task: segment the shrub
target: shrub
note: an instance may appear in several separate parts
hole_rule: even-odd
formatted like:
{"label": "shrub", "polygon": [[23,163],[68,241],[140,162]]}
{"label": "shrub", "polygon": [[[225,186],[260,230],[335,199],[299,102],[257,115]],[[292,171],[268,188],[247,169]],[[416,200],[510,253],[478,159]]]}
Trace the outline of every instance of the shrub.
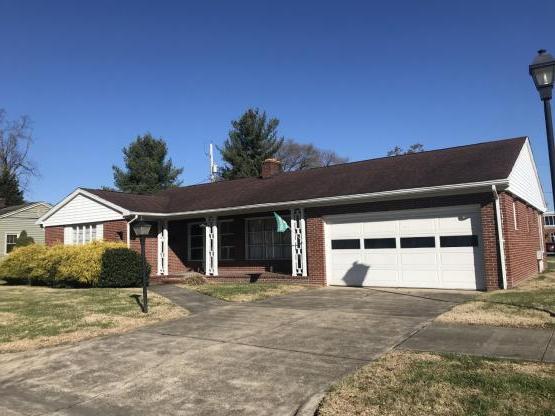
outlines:
{"label": "shrub", "polygon": [[20,283],[31,284],[51,284],[55,271],[55,267],[51,262],[48,255],[48,248],[43,245],[36,244],[28,246],[14,249],[0,264],[0,277],[9,283],[22,284]]}
{"label": "shrub", "polygon": [[[92,287],[90,286],[116,287],[126,287],[138,285],[142,280],[141,270],[142,265],[140,255],[134,251],[129,249],[123,243],[103,242],[96,242],[89,244],[76,246],[70,245],[58,245],[51,247],[34,244],[26,247],[16,248],[0,264],[0,277],[10,283],[24,283],[42,285]],[[150,273],[150,268],[147,264],[147,272]]]}
{"label": "shrub", "polygon": [[[103,253],[100,277],[98,285],[102,287],[132,287],[142,285],[142,259],[139,253],[129,249],[121,248],[109,248]],[[150,275],[151,269],[147,262],[147,276]]]}
{"label": "shrub", "polygon": [[18,238],[16,239],[16,243],[15,247],[24,247],[35,243],[33,238],[28,236],[27,232],[24,229],[20,234]]}

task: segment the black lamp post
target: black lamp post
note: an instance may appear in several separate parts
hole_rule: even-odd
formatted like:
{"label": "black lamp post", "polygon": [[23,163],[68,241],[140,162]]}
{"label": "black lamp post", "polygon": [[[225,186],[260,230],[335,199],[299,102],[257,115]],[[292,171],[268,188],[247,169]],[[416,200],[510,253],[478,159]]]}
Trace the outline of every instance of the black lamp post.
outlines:
{"label": "black lamp post", "polygon": [[550,164],[552,191],[552,196],[555,202],[555,147],[553,133],[553,128],[550,102],[552,97],[552,92],[554,79],[555,65],[555,59],[543,49],[541,49],[529,68],[529,72],[539,93],[544,105],[544,110]]}
{"label": "black lamp post", "polygon": [[143,307],[142,309],[144,313],[148,313],[148,296],[147,294],[148,278],[146,270],[145,239],[149,234],[151,228],[151,224],[147,222],[141,220],[133,223],[133,230],[135,234],[140,240],[141,249],[143,284]]}

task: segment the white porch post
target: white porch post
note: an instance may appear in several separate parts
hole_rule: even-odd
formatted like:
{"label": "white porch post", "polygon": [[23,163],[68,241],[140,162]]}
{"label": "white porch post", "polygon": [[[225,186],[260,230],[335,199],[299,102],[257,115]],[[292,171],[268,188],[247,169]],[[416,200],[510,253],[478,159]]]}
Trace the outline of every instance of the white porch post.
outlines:
{"label": "white porch post", "polygon": [[204,263],[205,265],[205,275],[214,276],[218,276],[218,236],[217,217],[206,217],[205,236],[205,251],[204,249],[205,259]]}
{"label": "white porch post", "polygon": [[157,273],[159,275],[168,275],[168,221],[158,221],[158,240]]}
{"label": "white porch post", "polygon": [[291,235],[292,257],[292,276],[307,276],[306,242],[306,237],[304,213],[304,208],[295,208],[291,210]]}

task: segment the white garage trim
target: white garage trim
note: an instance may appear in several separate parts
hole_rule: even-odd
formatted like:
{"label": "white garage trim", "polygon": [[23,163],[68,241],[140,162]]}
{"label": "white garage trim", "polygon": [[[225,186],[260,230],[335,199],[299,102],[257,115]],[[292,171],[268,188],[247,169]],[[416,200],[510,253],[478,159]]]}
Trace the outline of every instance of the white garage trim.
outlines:
{"label": "white garage trim", "polygon": [[[334,215],[324,216],[326,268],[327,284],[375,286],[469,289],[480,289],[485,287],[483,256],[483,242],[481,222],[480,206],[476,204],[444,207]],[[332,240],[344,246],[335,246],[332,251]],[[419,245],[414,247],[403,245],[412,243]]]}

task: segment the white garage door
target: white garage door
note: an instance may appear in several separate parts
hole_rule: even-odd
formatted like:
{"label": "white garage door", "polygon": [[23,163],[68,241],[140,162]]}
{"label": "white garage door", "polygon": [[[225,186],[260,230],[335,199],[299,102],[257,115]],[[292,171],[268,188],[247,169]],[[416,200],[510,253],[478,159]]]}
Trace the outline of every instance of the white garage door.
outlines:
{"label": "white garage door", "polygon": [[479,206],[460,206],[438,209],[426,209],[343,216],[331,216],[326,218],[327,275],[329,285],[440,288],[467,289],[483,289],[482,242]]}

